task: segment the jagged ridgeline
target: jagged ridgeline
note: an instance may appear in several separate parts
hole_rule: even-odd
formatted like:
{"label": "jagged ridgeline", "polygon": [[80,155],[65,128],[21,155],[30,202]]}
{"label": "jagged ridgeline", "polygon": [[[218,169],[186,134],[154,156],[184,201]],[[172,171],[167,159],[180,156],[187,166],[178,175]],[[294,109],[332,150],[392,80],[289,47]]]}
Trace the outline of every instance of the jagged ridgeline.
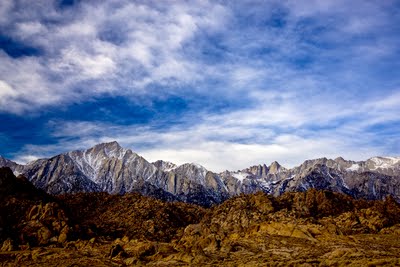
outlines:
{"label": "jagged ridgeline", "polygon": [[219,203],[233,196],[243,193],[247,194],[262,191],[277,197],[285,192],[301,192],[311,188],[328,190],[343,193],[356,198],[363,198],[372,200],[381,199],[390,195],[400,202],[400,158],[386,157],[376,157],[363,161],[356,162],[338,158],[333,160],[324,158],[306,161],[297,167],[288,170],[275,161],[270,165],[258,165],[239,171],[227,171],[218,174],[207,170],[202,166],[192,163],[184,164],[180,166],[162,160],[151,163],[131,150],[122,148],[116,141],[97,145],[87,150],[78,150],[62,154],[46,159],[39,159],[24,166],[0,157],[0,166],[6,166],[11,168],[15,174],[22,174],[37,187],[53,195],[83,192],[107,192],[111,194],[124,194],[130,192],[137,192],[165,200],[176,200],[208,206]]}

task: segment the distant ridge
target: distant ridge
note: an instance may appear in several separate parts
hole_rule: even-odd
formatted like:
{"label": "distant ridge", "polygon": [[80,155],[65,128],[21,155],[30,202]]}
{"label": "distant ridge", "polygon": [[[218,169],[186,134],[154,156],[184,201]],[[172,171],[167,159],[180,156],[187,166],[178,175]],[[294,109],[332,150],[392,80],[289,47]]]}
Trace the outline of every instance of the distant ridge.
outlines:
{"label": "distant ridge", "polygon": [[219,203],[230,197],[243,193],[251,193],[262,191],[272,195],[278,196],[285,192],[301,192],[312,188],[328,190],[347,194],[356,198],[375,199],[382,199],[390,195],[400,202],[400,157],[374,157],[364,161],[357,161],[345,160],[340,157],[333,160],[325,158],[307,160],[299,166],[289,169],[283,167],[277,162],[273,162],[269,165],[257,165],[238,171],[226,171],[219,174],[209,171],[204,167],[194,163],[188,163],[178,166],[173,163],[161,160],[151,163],[131,150],[121,147],[116,141],[107,143],[102,143],[85,150],[77,150],[61,154],[48,159],[40,159],[25,165],[20,165],[0,156],[0,166],[10,167],[15,174],[23,174],[37,187],[51,194],[59,194],[83,192],[107,192],[113,194],[123,194],[129,192],[137,192],[163,199],[178,200],[207,206]]}

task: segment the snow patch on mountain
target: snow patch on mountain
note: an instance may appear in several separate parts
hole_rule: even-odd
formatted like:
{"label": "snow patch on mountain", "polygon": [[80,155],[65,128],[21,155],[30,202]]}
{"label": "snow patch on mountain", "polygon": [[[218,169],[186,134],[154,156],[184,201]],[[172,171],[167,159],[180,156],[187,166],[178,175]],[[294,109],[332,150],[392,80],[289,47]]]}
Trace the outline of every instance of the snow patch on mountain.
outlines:
{"label": "snow patch on mountain", "polygon": [[289,191],[302,191],[311,188],[326,189],[347,193],[356,197],[367,197],[371,199],[379,199],[390,193],[400,202],[400,196],[395,189],[400,178],[400,157],[376,157],[363,161],[349,161],[339,158],[334,160],[323,158],[306,161],[298,167],[287,169],[274,162],[268,167],[264,164],[232,172],[228,171],[218,174],[209,171],[201,165],[196,163],[187,163],[179,166],[167,161],[158,161],[150,163],[140,156],[128,149],[123,149],[116,141],[97,145],[85,150],[78,150],[61,154],[49,159],[41,159],[26,165],[19,165],[0,156],[0,166],[9,166],[16,175],[22,174],[27,176],[35,185],[53,194],[76,192],[89,192],[104,191],[114,194],[122,194],[141,189],[145,194],[149,186],[176,196],[184,201],[191,201],[195,198],[200,203],[207,198],[207,204],[220,202],[227,197],[245,193],[253,193],[260,190],[276,196]]}
{"label": "snow patch on mountain", "polygon": [[396,157],[374,157],[369,160],[374,163],[375,167],[371,169],[375,170],[380,168],[382,169],[386,169],[393,168],[396,164],[400,163],[400,158]]}
{"label": "snow patch on mountain", "polygon": [[345,170],[352,171],[358,171],[360,169],[360,165],[356,163],[353,164],[348,168]]}
{"label": "snow patch on mountain", "polygon": [[203,177],[205,177],[207,172],[207,169],[201,165],[197,163],[192,163],[190,164],[194,166],[199,170],[200,170],[201,173]]}
{"label": "snow patch on mountain", "polygon": [[167,172],[169,172],[177,168],[178,167],[177,165],[173,163],[168,161],[159,160],[151,163],[158,168],[160,170]]}
{"label": "snow patch on mountain", "polygon": [[235,178],[241,182],[243,182],[243,180],[247,178],[249,174],[244,172],[234,172],[230,174],[233,175],[231,176]]}

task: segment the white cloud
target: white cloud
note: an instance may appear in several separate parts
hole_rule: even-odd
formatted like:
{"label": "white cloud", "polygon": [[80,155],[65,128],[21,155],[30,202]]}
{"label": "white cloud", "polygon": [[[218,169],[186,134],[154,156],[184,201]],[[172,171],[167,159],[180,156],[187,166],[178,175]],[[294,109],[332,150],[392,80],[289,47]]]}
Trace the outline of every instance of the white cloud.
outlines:
{"label": "white cloud", "polygon": [[[176,126],[163,129],[155,129],[150,126],[120,125],[82,121],[56,121],[49,124],[49,129],[53,132],[53,136],[61,140],[59,144],[44,146],[27,145],[21,153],[30,155],[36,152],[38,157],[49,155],[70,150],[87,148],[97,143],[116,140],[125,147],[132,149],[150,161],[161,159],[167,160],[180,164],[187,162],[197,162],[214,171],[233,170],[245,168],[252,165],[272,162],[276,160],[288,168],[301,164],[306,159],[323,157],[334,158],[341,156],[347,159],[358,160],[363,160],[376,155],[387,155],[393,152],[393,142],[399,141],[397,136],[389,136],[386,144],[381,145],[381,133],[377,135],[367,129],[372,125],[379,123],[386,123],[394,119],[390,111],[398,110],[397,100],[398,94],[394,93],[380,100],[371,99],[362,106],[359,111],[352,113],[348,111],[344,112],[341,122],[336,122],[337,118],[326,111],[307,110],[306,115],[302,114],[305,110],[304,106],[293,106],[291,110],[286,110],[287,114],[274,117],[265,115],[264,107],[254,106],[248,109],[248,113],[240,117],[240,113],[235,112],[212,116],[204,115],[203,119],[196,124]],[[313,130],[314,122],[318,121],[317,127],[327,125],[319,130]]]}
{"label": "white cloud", "polygon": [[[25,111],[36,110],[44,106],[63,104],[67,105],[78,97],[84,99],[100,96],[105,92],[113,91],[114,94],[132,97],[139,95],[154,94],[154,88],[148,90],[147,86],[157,84],[168,87],[172,90],[182,90],[175,85],[189,84],[204,77],[201,73],[202,66],[193,61],[190,56],[182,54],[182,48],[200,32],[210,32],[218,30],[229,12],[222,6],[206,1],[200,1],[189,4],[176,2],[172,4],[160,2],[143,4],[124,1],[117,4],[111,1],[96,4],[83,2],[74,7],[74,12],[57,9],[55,3],[39,2],[35,3],[25,3],[25,11],[19,10],[6,15],[8,19],[3,26],[9,25],[9,34],[17,40],[39,48],[42,53],[30,59],[22,58],[12,58],[4,55],[0,58],[2,65],[24,65],[25,70],[13,67],[0,75],[0,79],[9,84],[20,94],[9,103],[19,107],[7,111],[21,114]],[[34,88],[16,80],[24,80],[27,76],[32,77]],[[48,96],[41,101],[31,100],[40,94]],[[81,90],[88,82],[92,83],[91,89]],[[57,21],[55,23],[44,23],[46,19]],[[6,112],[6,107],[2,104],[0,109]],[[6,5],[0,10],[8,10]],[[165,94],[162,90],[157,94]],[[42,11],[39,7],[46,7]]]}
{"label": "white cloud", "polygon": [[24,39],[37,38],[39,34],[40,34],[46,30],[44,25],[37,21],[32,21],[34,22],[21,22],[16,24],[17,29],[16,34],[22,39]]}
{"label": "white cloud", "polygon": [[[354,83],[350,74],[346,77],[347,69],[327,69],[328,75],[316,75],[322,66],[330,67],[317,61],[311,65],[312,78],[306,70],[295,69],[290,62],[293,58],[318,54],[322,60],[336,61],[340,58],[352,58],[354,63],[359,65],[368,60],[376,60],[394,53],[396,47],[393,40],[384,40],[378,45],[367,42],[348,47],[346,54],[341,50],[326,51],[306,42],[308,31],[325,25],[325,30],[316,36],[321,40],[335,43],[344,42],[357,33],[379,33],[379,29],[392,23],[384,5],[362,1],[352,2],[350,10],[346,1],[287,1],[283,3],[271,1],[251,5],[242,3],[224,5],[209,1],[179,2],[138,2],[122,1],[118,3],[107,1],[101,3],[81,2],[71,8],[59,9],[53,1],[22,2],[23,8],[12,9],[13,2],[3,0],[0,12],[4,13],[2,26],[9,29],[8,34],[20,41],[39,48],[43,53],[34,59],[7,58],[3,55],[0,63],[18,66],[23,64],[26,69],[12,68],[0,75],[0,79],[11,85],[18,94],[10,103],[19,107],[8,111],[20,114],[27,110],[37,110],[45,106],[62,104],[66,105],[79,99],[90,99],[112,91],[114,95],[121,95],[133,98],[144,95],[159,96],[172,93],[185,95],[189,89],[206,94],[209,89],[206,82],[215,79],[222,85],[212,89],[214,94],[235,98],[240,94],[251,94],[254,89],[269,87],[276,91],[299,91],[306,92],[321,85],[322,79],[327,87],[335,84],[338,77],[345,77],[347,83]],[[280,7],[287,9],[288,13],[282,15],[287,24],[277,30],[270,26],[260,27],[248,27],[235,16],[234,12],[242,11],[259,20],[266,19]],[[209,45],[221,45],[227,48],[225,61],[210,63],[201,59],[202,43],[197,41],[215,35],[222,37]],[[27,76],[33,77],[34,88],[14,80],[22,80]],[[312,18],[315,24],[298,26],[303,18]],[[271,50],[268,55],[258,55],[261,49]],[[43,100],[31,100],[41,93],[46,96]],[[6,110],[3,104],[1,110]]]}
{"label": "white cloud", "polygon": [[59,86],[55,85],[51,87],[51,83],[47,81],[43,74],[46,70],[38,58],[24,57],[16,59],[13,59],[4,53],[0,52],[0,80],[7,84],[13,90],[2,90],[2,94],[3,98],[0,107],[0,111],[15,113],[21,113],[28,109],[48,104],[55,104],[59,102],[62,97],[61,91],[65,92]]}
{"label": "white cloud", "polygon": [[0,23],[2,23],[7,22],[8,16],[13,6],[13,0],[3,0],[5,1],[1,1],[0,6]]}
{"label": "white cloud", "polygon": [[81,80],[96,79],[109,78],[116,69],[116,64],[111,57],[108,56],[104,53],[88,54],[83,51],[74,48],[62,50],[61,60],[52,66],[56,69],[65,74],[74,74],[74,80]]}
{"label": "white cloud", "polygon": [[8,84],[5,82],[1,80],[0,81],[0,98],[3,99],[7,97],[15,97],[17,94],[13,88]]}
{"label": "white cloud", "polygon": [[34,155],[22,155],[20,156],[19,156],[13,159],[13,161],[19,164],[26,164],[34,161],[40,158],[41,157],[38,157]]}

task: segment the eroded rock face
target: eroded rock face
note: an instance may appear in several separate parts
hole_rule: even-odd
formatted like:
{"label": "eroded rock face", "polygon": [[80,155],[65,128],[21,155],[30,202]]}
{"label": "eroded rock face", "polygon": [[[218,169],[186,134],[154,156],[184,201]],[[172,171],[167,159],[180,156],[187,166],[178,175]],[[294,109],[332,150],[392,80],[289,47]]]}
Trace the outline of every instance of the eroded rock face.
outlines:
{"label": "eroded rock face", "polygon": [[173,170],[178,167],[177,165],[171,162],[160,160],[159,160],[152,163],[155,167],[163,171],[167,171],[166,172]]}
{"label": "eroded rock face", "polygon": [[26,178],[21,176],[15,177],[10,168],[0,168],[0,241],[3,241],[8,238],[16,239],[18,235],[18,227],[25,219],[26,214],[33,205],[40,203],[51,201],[51,197],[41,190],[34,187]]}
{"label": "eroded rock face", "polygon": [[348,196],[336,193],[325,191],[310,190],[302,193],[287,193],[277,198],[270,197],[261,192],[254,195],[245,195],[233,198],[210,210],[199,224],[189,225],[185,230],[179,243],[186,251],[197,248],[214,253],[225,253],[235,251],[237,246],[243,247],[255,253],[260,253],[260,248],[257,244],[257,240],[274,236],[298,238],[314,242],[327,239],[337,235],[377,234],[384,229],[391,227],[400,223],[400,206],[391,196],[384,201],[369,202],[364,200],[355,200]]}
{"label": "eroded rock face", "polygon": [[207,206],[220,203],[228,197],[228,193],[226,188],[220,177],[216,174],[206,170],[204,167],[197,164],[184,164],[174,168],[166,172],[161,176],[149,178],[149,182],[158,186],[164,190],[176,196],[181,201]]}
{"label": "eroded rock face", "polygon": [[88,194],[77,194],[72,197],[67,195],[61,196],[58,199],[64,206],[69,216],[72,225],[80,226],[76,230],[76,236],[80,238],[92,238],[98,236],[106,236],[110,238],[115,238],[119,236],[126,236],[130,238],[164,241],[171,241],[178,233],[183,228],[189,224],[199,222],[206,210],[198,206],[177,202],[164,202],[153,198],[142,196],[138,194],[127,194],[122,196],[114,195],[109,195],[105,193],[90,193]]}
{"label": "eroded rock face", "polygon": [[[395,266],[399,263],[400,243],[398,236],[400,225],[400,206],[391,196],[382,201],[357,200],[339,193],[311,189],[305,192],[286,193],[278,197],[273,197],[262,192],[234,197],[221,204],[206,209],[198,206],[184,203],[165,202],[136,194],[127,194],[122,196],[103,193],[82,193],[75,195],[63,195],[45,203],[36,203],[26,208],[22,221],[18,223],[16,239],[6,239],[1,243],[2,251],[0,258],[4,263],[22,266],[70,266],[74,265],[93,266],[129,265],[170,266],[204,265],[233,266],[237,265],[256,266],[302,265],[343,266],[347,265],[362,266],[370,263]],[[21,238],[30,244],[30,249],[21,245]]]}
{"label": "eroded rock face", "polygon": [[50,194],[58,194],[80,192],[96,192],[102,190],[99,186],[84,175],[80,169],[75,165],[73,160],[67,155],[63,154],[47,160],[39,160],[27,165],[24,171],[24,175],[29,178],[32,183],[37,187],[44,190]]}
{"label": "eroded rock face", "polygon": [[70,229],[68,223],[68,219],[65,214],[64,210],[61,209],[57,203],[51,202],[49,203],[36,205],[32,206],[27,214],[26,219],[20,223],[19,227],[20,237],[20,243],[24,244],[28,243],[33,246],[38,245],[46,245],[52,243],[63,243],[67,240]]}
{"label": "eroded rock face", "polygon": [[24,166],[16,163],[10,160],[3,158],[5,157],[0,156],[0,167],[8,167],[13,171],[16,176],[17,174],[17,176],[23,172],[24,168]]}
{"label": "eroded rock face", "polygon": [[36,187],[40,188],[53,195],[85,192],[106,192],[112,194],[122,194],[136,192],[162,199],[181,200],[207,206],[222,202],[228,196],[226,188],[220,177],[216,174],[208,171],[202,166],[195,164],[186,164],[179,166],[167,162],[159,161],[152,164],[131,150],[122,148],[116,141],[97,145],[87,150],[78,150],[58,155],[49,159],[41,159],[23,166],[4,159],[0,157],[0,166],[10,166],[14,171],[23,173]]}
{"label": "eroded rock face", "polygon": [[236,171],[227,171],[218,174],[207,170],[202,166],[192,163],[179,166],[165,161],[158,161],[151,163],[131,150],[122,148],[117,142],[111,142],[96,145],[90,149],[73,151],[59,155],[49,159],[43,159],[32,162],[26,165],[20,165],[0,157],[0,166],[8,166],[16,173],[22,173],[37,187],[42,189],[51,194],[59,194],[83,192],[107,192],[111,194],[122,194],[136,192],[162,199],[178,200],[206,206],[214,205],[222,202],[228,198],[242,193],[249,194],[261,191],[276,196],[281,195],[286,192],[301,192],[313,188],[320,190],[328,190],[346,194],[356,198],[362,198],[374,200],[383,199],[387,195],[391,195],[400,203],[400,158],[388,157],[376,157],[363,161],[352,161],[339,158],[334,160],[325,158],[307,160],[299,166],[289,169],[283,167],[277,162],[273,162],[268,166],[263,164]]}
{"label": "eroded rock face", "polygon": [[13,241],[10,239],[8,239],[4,241],[0,249],[0,251],[5,252],[13,251],[14,249]]}
{"label": "eroded rock face", "polygon": [[262,191],[275,196],[278,196],[286,192],[301,192],[313,188],[320,190],[328,190],[346,194],[356,198],[375,199],[382,199],[389,195],[393,196],[400,203],[400,158],[386,157],[376,157],[365,161],[347,161],[342,158],[338,158],[334,160],[323,158],[312,160],[307,160],[299,166],[291,169],[287,169],[274,162],[269,166],[263,165],[254,166],[243,170],[232,172],[227,171],[220,174],[229,191],[230,195],[236,195],[242,193],[251,193]]}

